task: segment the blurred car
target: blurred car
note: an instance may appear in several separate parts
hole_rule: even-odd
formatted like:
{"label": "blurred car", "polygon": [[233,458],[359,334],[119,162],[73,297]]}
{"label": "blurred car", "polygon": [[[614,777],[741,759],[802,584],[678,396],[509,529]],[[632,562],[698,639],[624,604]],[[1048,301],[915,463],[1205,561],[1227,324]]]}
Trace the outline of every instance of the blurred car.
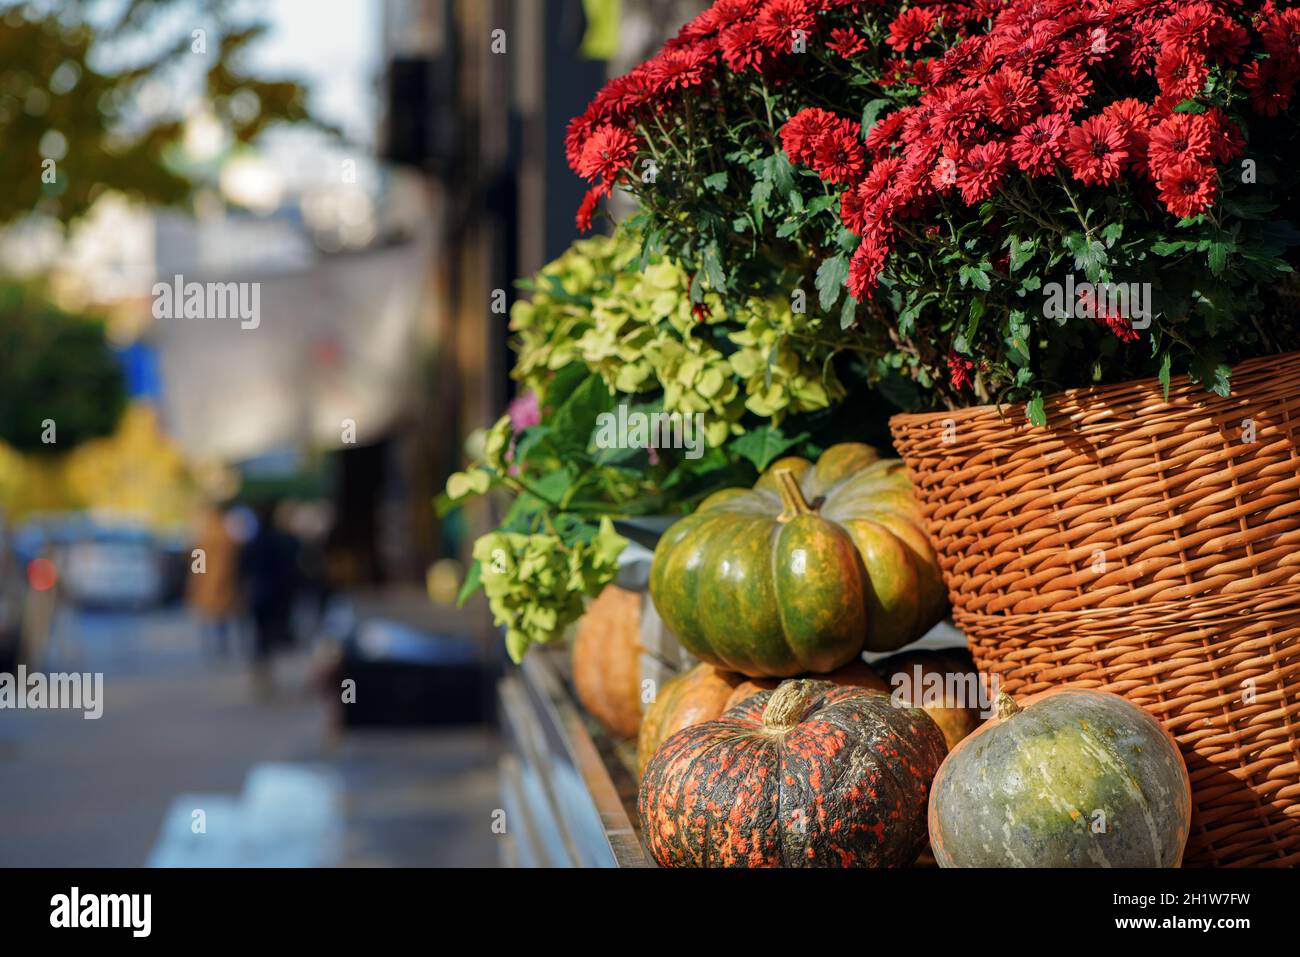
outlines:
{"label": "blurred car", "polygon": [[64,596],[81,607],[111,609],[140,609],[156,606],[163,601],[166,590],[166,578],[162,551],[147,532],[129,529],[99,528],[65,543],[61,546],[59,563]]}

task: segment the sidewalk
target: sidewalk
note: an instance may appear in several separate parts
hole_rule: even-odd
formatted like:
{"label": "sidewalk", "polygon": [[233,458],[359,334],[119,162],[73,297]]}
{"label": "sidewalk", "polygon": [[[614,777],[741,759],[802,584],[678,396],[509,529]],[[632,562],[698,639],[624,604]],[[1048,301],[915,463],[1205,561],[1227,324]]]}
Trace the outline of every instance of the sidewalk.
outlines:
{"label": "sidewalk", "polygon": [[79,652],[63,668],[104,671],[104,717],[93,721],[67,711],[0,711],[0,865],[137,866],[145,864],[158,843],[169,812],[175,815],[185,795],[213,795],[216,812],[206,814],[207,835],[217,845],[234,819],[228,812],[244,793],[253,771],[284,765],[336,782],[339,831],[325,825],[317,862],[350,865],[495,865],[498,843],[489,826],[496,803],[496,734],[487,728],[350,733],[331,741],[325,703],[307,691],[308,660],[304,653],[278,662],[278,693],[267,702],[256,701],[242,663],[202,659],[188,619],[172,611],[107,619],[86,617],[63,622],[72,634],[61,636]]}

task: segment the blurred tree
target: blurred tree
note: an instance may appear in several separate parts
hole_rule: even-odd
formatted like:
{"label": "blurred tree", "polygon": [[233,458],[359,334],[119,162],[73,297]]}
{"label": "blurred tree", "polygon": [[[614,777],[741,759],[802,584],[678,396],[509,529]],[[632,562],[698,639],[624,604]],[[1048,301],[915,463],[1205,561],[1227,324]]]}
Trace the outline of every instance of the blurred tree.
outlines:
{"label": "blurred tree", "polygon": [[0,183],[0,225],[35,211],[66,223],[85,213],[103,191],[114,190],[153,204],[173,204],[187,199],[192,185],[177,157],[185,132],[185,109],[200,101],[232,140],[247,143],[273,123],[309,120],[304,87],[295,82],[267,80],[250,75],[240,67],[250,45],[265,32],[265,24],[249,17],[247,5],[229,0],[50,0],[19,3],[0,0]]}
{"label": "blurred tree", "polygon": [[[0,378],[0,440],[21,452],[64,452],[87,440],[112,433],[127,400],[122,370],[105,341],[103,322],[64,312],[19,283],[0,283],[0,356],[5,357],[3,374]],[[47,421],[53,423],[55,443],[44,441]]]}
{"label": "blurred tree", "polygon": [[[110,190],[153,205],[179,204],[190,196],[195,178],[213,174],[182,145],[192,138],[195,114],[204,120],[209,141],[247,143],[275,123],[309,121],[305,89],[297,82],[259,78],[244,70],[248,49],[267,29],[245,3],[217,0],[0,0],[0,183],[0,226],[32,214],[67,224],[87,212],[99,197]],[[0,440],[20,452],[48,453],[68,451],[81,442],[112,433],[126,401],[122,373],[105,340],[102,323],[57,309],[28,286],[0,285]],[[58,444],[42,442],[44,421],[54,421]]]}

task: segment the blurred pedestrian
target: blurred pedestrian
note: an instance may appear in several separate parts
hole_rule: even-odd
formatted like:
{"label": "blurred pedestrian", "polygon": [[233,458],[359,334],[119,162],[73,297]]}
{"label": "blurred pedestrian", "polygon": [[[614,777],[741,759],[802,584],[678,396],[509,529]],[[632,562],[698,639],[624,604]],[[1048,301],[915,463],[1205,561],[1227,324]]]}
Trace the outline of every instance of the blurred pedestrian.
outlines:
{"label": "blurred pedestrian", "polygon": [[244,546],[240,558],[240,568],[249,613],[254,629],[253,664],[253,679],[260,692],[269,693],[272,689],[272,655],[292,644],[291,617],[298,581],[297,540],[277,526],[274,504],[266,503],[257,508],[257,530]]}
{"label": "blurred pedestrian", "polygon": [[216,504],[203,509],[198,523],[195,544],[201,555],[192,557],[186,593],[187,604],[197,620],[203,645],[221,658],[229,653],[235,630],[238,595],[238,546],[228,528],[224,511]]}

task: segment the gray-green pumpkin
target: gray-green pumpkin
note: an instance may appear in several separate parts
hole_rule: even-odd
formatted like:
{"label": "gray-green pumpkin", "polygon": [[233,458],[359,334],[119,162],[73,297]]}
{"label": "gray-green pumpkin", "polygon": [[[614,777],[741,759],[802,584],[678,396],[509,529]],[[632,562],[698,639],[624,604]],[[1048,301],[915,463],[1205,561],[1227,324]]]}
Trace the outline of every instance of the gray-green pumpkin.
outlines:
{"label": "gray-green pumpkin", "polygon": [[929,835],[934,856],[941,867],[1179,867],[1190,827],[1191,797],[1187,769],[1174,741],[1155,719],[1122,697],[1105,692],[1064,688],[1026,698],[1021,707],[1005,694],[999,697],[997,718],[984,724],[953,748],[932,783],[929,807]]}
{"label": "gray-green pumpkin", "polygon": [[658,544],[651,569],[650,591],[659,614],[690,652],[707,663],[753,677],[780,677],[832,671],[867,651],[891,651],[920,637],[942,617],[947,603],[937,559],[924,531],[922,515],[902,462],[880,459],[873,448],[856,442],[828,448],[815,464],[795,456],[775,461],[751,489],[728,489],[710,496],[694,513],[670,527]]}

